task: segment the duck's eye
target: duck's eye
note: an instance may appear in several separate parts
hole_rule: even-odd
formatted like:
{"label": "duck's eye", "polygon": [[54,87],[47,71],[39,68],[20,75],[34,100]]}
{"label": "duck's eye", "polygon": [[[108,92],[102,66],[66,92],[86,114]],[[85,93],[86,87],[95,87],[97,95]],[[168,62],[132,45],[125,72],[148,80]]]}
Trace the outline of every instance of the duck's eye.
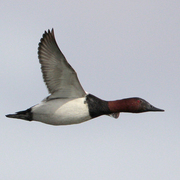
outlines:
{"label": "duck's eye", "polygon": [[138,103],[141,103],[141,100],[137,100]]}

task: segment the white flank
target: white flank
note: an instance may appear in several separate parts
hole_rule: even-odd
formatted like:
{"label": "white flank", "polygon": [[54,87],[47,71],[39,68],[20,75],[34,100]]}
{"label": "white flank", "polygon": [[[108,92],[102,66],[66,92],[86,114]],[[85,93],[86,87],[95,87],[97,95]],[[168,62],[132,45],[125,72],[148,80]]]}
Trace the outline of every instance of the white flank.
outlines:
{"label": "white flank", "polygon": [[72,100],[68,99],[58,99],[45,102],[41,102],[43,103],[37,105],[32,108],[33,116],[33,120],[38,121],[49,124],[54,125],[64,125],[75,124],[83,122],[88,120],[91,119],[89,112],[87,103],[85,101],[85,97],[81,98],[73,99]]}

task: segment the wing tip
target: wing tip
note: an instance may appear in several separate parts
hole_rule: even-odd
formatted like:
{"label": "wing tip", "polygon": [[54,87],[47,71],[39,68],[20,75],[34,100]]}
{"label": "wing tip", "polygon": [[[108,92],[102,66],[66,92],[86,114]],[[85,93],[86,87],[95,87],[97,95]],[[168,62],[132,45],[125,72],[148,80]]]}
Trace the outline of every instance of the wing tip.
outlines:
{"label": "wing tip", "polygon": [[50,29],[52,30],[48,29],[47,31],[45,30],[43,34],[41,40],[40,38],[40,43],[38,44],[43,43],[41,42],[45,40],[44,39],[48,37],[53,37],[55,40],[54,32],[54,28]]}
{"label": "wing tip", "polygon": [[47,44],[49,40],[52,40],[56,42],[54,32],[54,28],[50,29],[52,30],[48,29],[47,31],[45,30],[43,34],[41,39],[40,40],[40,41],[38,45],[38,58],[40,56],[40,52],[43,45],[43,44]]}
{"label": "wing tip", "polygon": [[46,35],[51,34],[54,38],[54,28],[50,29],[52,30],[48,29],[47,32],[45,29],[43,36]]}

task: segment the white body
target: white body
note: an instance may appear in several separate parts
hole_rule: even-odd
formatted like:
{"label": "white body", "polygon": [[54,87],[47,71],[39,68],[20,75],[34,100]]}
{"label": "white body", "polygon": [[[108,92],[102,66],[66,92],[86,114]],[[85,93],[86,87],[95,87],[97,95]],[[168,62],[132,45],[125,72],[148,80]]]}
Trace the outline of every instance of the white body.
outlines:
{"label": "white body", "polygon": [[42,122],[47,124],[56,125],[64,125],[75,124],[83,122],[88,120],[92,118],[90,116],[89,113],[88,106],[86,102],[86,98],[84,97],[80,98],[74,99],[56,99],[48,101],[43,101],[39,104],[32,107],[33,119],[33,120]]}

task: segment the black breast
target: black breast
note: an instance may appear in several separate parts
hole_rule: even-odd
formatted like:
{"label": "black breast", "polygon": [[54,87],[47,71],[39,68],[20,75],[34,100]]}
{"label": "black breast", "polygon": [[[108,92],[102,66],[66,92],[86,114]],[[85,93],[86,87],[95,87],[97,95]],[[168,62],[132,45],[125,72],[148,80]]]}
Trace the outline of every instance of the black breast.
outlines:
{"label": "black breast", "polygon": [[93,118],[97,117],[102,115],[109,114],[111,113],[108,106],[108,102],[100,99],[91,94],[88,94],[86,97],[86,101],[88,105],[89,111],[90,116]]}

